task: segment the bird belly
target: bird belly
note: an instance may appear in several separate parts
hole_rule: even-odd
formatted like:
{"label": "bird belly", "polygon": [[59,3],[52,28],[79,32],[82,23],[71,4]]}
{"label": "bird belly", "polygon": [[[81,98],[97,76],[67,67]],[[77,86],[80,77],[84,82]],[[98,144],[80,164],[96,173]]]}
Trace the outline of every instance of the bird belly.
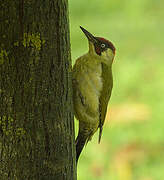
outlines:
{"label": "bird belly", "polygon": [[100,64],[93,68],[83,67],[82,72],[78,78],[77,79],[78,88],[77,93],[76,91],[77,95],[75,105],[75,114],[80,121],[86,122],[90,124],[94,124],[94,128],[95,126],[96,130],[99,124],[99,99],[102,88],[102,80],[101,75],[102,71],[101,66]]}

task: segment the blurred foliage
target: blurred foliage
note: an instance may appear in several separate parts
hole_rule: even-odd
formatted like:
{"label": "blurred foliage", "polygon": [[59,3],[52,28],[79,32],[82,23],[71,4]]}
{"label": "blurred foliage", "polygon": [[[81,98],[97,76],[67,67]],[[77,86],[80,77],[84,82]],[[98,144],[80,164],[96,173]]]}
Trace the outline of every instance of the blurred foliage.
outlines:
{"label": "blurred foliage", "polygon": [[[163,24],[164,13],[163,9],[164,5],[164,1],[160,0],[134,0],[130,1],[112,0],[87,0],[79,1],[69,0],[70,12],[72,57],[73,63],[77,57],[86,52],[88,48],[87,41],[79,27],[82,26],[95,35],[104,37],[112,41],[116,47],[116,57],[113,65],[114,85],[112,96],[109,105],[109,109],[104,127],[102,140],[99,146],[97,132],[91,143],[90,141],[82,153],[78,166],[78,180],[108,180],[163,180],[164,174],[164,158],[163,154],[164,150],[164,128],[163,117],[164,99],[163,95],[164,89],[164,81],[163,83],[164,71],[163,69],[164,63],[163,59],[164,55],[164,22]],[[76,130],[78,126],[76,121]]]}

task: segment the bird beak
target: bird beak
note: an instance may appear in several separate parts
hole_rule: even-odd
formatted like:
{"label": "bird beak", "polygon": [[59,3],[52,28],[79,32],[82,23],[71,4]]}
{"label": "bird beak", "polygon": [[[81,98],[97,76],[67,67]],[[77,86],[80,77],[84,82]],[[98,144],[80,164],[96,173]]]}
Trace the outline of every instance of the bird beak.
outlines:
{"label": "bird beak", "polygon": [[97,37],[95,37],[85,29],[84,28],[80,26],[81,29],[88,39],[90,41],[93,43],[97,43],[99,41],[95,38]]}

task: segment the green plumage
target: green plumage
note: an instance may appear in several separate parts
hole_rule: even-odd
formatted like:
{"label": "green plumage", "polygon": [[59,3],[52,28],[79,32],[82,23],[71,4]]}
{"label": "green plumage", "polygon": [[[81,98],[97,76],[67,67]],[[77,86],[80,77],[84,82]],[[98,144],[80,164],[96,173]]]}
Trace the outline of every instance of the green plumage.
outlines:
{"label": "green plumage", "polygon": [[74,112],[76,117],[79,121],[79,128],[78,135],[76,139],[76,160],[78,161],[80,155],[85,144],[92,139],[92,137],[99,128],[99,142],[100,142],[102,134],[103,127],[106,115],[108,103],[111,95],[113,85],[112,72],[112,65],[115,54],[115,48],[111,42],[103,38],[95,37],[90,33],[86,30],[84,28],[80,27],[88,39],[89,45],[89,51],[85,54],[77,59],[75,64],[73,68],[73,96]]}
{"label": "green plumage", "polygon": [[106,64],[102,63],[102,76],[103,86],[99,101],[99,112],[100,110],[99,119],[100,122],[99,127],[99,144],[101,139],[102,133],[102,131],[106,115],[108,103],[111,95],[113,84],[112,70],[111,66],[107,66]]}

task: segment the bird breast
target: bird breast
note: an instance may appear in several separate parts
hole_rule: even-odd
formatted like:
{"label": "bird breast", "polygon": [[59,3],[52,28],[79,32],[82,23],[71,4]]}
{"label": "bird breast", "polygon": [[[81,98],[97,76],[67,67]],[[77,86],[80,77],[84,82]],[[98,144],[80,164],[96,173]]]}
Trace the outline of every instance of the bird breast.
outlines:
{"label": "bird breast", "polygon": [[102,67],[100,63],[95,63],[97,64],[90,64],[93,66],[89,66],[87,65],[81,66],[81,71],[80,76],[78,80],[78,84],[82,97],[83,95],[84,105],[80,107],[84,108],[80,110],[84,111],[83,112],[83,116],[85,114],[98,120],[99,118],[99,98],[101,93],[102,87],[102,80],[101,76],[102,72]]}

